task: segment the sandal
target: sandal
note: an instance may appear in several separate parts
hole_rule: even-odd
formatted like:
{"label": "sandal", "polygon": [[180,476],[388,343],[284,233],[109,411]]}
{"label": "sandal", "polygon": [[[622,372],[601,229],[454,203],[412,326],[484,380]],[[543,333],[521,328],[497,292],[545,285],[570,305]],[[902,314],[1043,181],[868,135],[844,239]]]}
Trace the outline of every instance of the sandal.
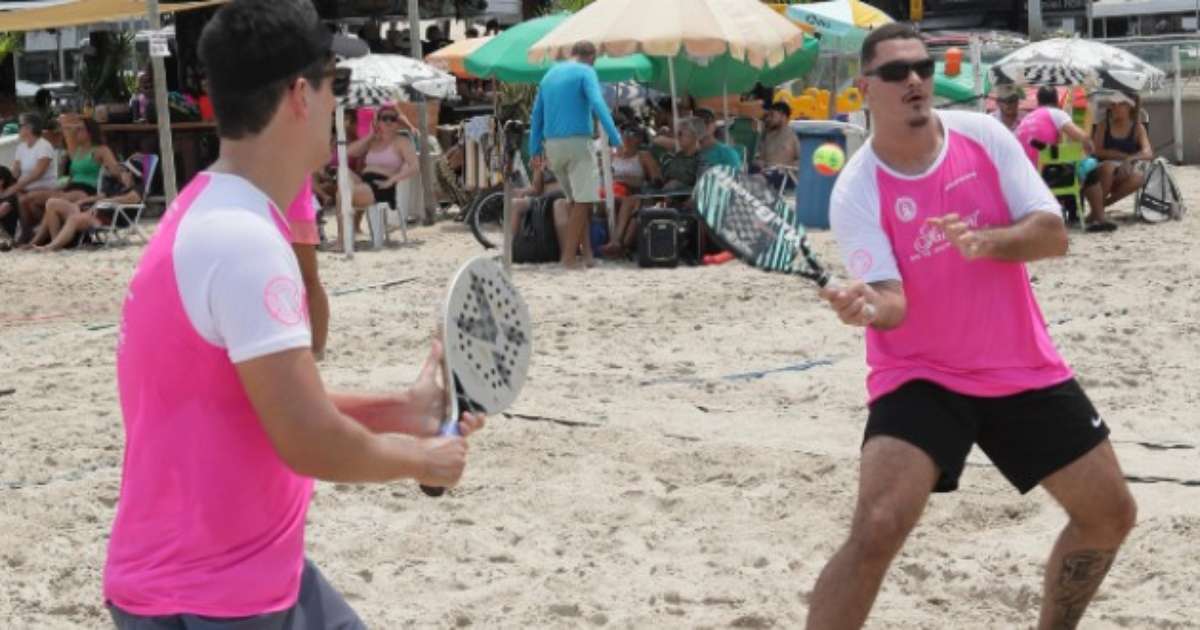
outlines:
{"label": "sandal", "polygon": [[1105,220],[1105,221],[1090,223],[1085,227],[1085,231],[1091,233],[1113,232],[1118,229],[1117,224],[1113,222]]}

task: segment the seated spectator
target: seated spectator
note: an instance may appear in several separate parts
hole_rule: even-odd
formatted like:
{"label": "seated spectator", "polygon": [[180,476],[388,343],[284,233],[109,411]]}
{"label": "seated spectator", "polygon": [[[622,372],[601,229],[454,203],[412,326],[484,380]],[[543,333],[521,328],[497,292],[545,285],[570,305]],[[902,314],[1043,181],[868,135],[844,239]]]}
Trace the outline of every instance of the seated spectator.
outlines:
{"label": "seated spectator", "polygon": [[700,146],[701,168],[703,170],[713,166],[726,166],[736,169],[741,169],[743,162],[739,152],[726,144],[717,141],[716,137],[717,123],[716,116],[711,110],[702,108],[697,110],[693,123],[698,133],[702,134],[699,142]]}
{"label": "seated spectator", "polygon": [[1021,120],[1020,113],[1020,101],[1022,100],[1021,87],[1015,90],[1011,89],[1002,92],[998,92],[995,100],[997,108],[990,114],[1003,124],[1011,131],[1015,132]]}
{"label": "seated spectator", "polygon": [[676,137],[680,150],[668,153],[662,159],[661,173],[663,182],[662,190],[671,191],[693,188],[699,177],[701,164],[700,151],[700,142],[704,127],[703,122],[690,119],[681,122],[679,131]]}
{"label": "seated spectator", "polygon": [[615,228],[608,243],[601,249],[606,256],[620,256],[625,252],[623,236],[627,230],[641,201],[637,194],[647,187],[661,184],[662,172],[658,163],[647,150],[643,149],[647,142],[646,132],[638,126],[627,126],[622,129],[622,145],[614,151],[612,162],[614,185],[614,197],[621,202],[616,211]]}
{"label": "seated spectator", "polygon": [[1104,120],[1095,126],[1092,139],[1095,146],[1094,156],[1102,162],[1091,174],[1085,184],[1084,193],[1090,209],[1086,230],[1094,232],[1111,231],[1117,228],[1116,224],[1106,219],[1105,210],[1111,205],[1140,189],[1144,181],[1144,175],[1138,169],[1138,162],[1152,160],[1154,156],[1146,128],[1140,121],[1140,98],[1136,95],[1128,95],[1109,104]]}
{"label": "seated spectator", "polygon": [[415,130],[395,105],[387,105],[380,108],[375,117],[371,133],[353,142],[348,149],[349,157],[362,160],[361,178],[371,188],[376,202],[395,205],[395,189],[396,184],[417,174],[419,165],[414,142],[410,134]]}
{"label": "seated spectator", "polygon": [[32,235],[32,225],[27,226],[24,234],[18,234],[20,196],[28,192],[50,190],[55,188],[57,181],[57,174],[52,166],[55,155],[54,147],[43,136],[42,119],[35,114],[23,114],[20,118],[20,124],[18,132],[19,139],[11,171],[12,181],[5,184],[0,194],[0,226],[15,241],[19,236]]}
{"label": "seated spectator", "polygon": [[561,187],[552,171],[546,167],[546,161],[540,156],[531,160],[533,175],[530,188],[514,190],[510,210],[511,230],[514,235],[518,232],[525,213],[536,203],[553,203],[554,222],[561,244],[566,237],[569,203],[563,194]]}
{"label": "seated spectator", "polygon": [[60,190],[49,189],[29,192],[20,198],[20,212],[23,225],[30,228],[29,233],[32,237],[32,228],[42,221],[47,201],[53,198],[61,198],[77,203],[84,199],[93,198],[97,195],[99,182],[102,168],[114,178],[120,178],[122,171],[121,165],[105,143],[99,126],[93,119],[87,118],[82,119],[73,114],[65,114],[59,117],[69,161],[69,179],[66,187]]}
{"label": "seated spectator", "polygon": [[111,224],[115,216],[114,211],[103,206],[134,204],[142,202],[141,192],[143,188],[142,177],[138,168],[128,161],[118,166],[118,174],[114,177],[103,178],[102,189],[97,194],[81,197],[56,197],[46,201],[44,219],[30,242],[37,251],[54,251],[77,246],[83,243],[90,230]]}
{"label": "seated spectator", "polygon": [[1058,107],[1058,93],[1055,87],[1044,86],[1038,90],[1037,97],[1039,107],[1025,117],[1018,126],[1015,133],[1024,150],[1034,166],[1038,167],[1040,151],[1050,145],[1057,144],[1066,136],[1083,144],[1084,151],[1089,154],[1094,152],[1093,142],[1086,133],[1072,122],[1071,116]]}
{"label": "seated spectator", "polygon": [[480,34],[477,28],[473,27],[470,27],[465,30],[465,37],[468,39],[475,38],[479,38]]}
{"label": "seated spectator", "polygon": [[790,105],[781,101],[770,104],[764,117],[764,127],[757,145],[757,155],[752,165],[751,172],[762,173],[773,190],[777,190],[784,186],[786,182],[793,181],[788,174],[797,168],[800,158],[800,144],[797,135],[789,126],[791,114]]}

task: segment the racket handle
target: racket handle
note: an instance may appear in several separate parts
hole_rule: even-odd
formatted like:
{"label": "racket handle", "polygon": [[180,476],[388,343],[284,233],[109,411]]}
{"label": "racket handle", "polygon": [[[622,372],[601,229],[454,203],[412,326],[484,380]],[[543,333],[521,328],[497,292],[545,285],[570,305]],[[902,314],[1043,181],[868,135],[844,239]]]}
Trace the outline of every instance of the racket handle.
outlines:
{"label": "racket handle", "polygon": [[[438,436],[445,437],[451,437],[461,435],[458,424],[458,418],[452,418],[443,423]],[[422,492],[430,497],[436,498],[441,496],[445,493],[447,489],[443,487],[420,485]]]}

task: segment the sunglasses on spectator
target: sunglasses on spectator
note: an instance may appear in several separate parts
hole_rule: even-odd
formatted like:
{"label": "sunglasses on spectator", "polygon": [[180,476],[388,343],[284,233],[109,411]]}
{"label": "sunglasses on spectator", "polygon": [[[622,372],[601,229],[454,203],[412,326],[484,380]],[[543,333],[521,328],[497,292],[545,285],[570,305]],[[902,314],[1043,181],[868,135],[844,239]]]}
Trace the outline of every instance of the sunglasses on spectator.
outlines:
{"label": "sunglasses on spectator", "polygon": [[387,123],[395,123],[399,121],[399,116],[392,114],[387,114],[379,116],[380,122]]}
{"label": "sunglasses on spectator", "polygon": [[864,76],[877,76],[885,82],[899,82],[907,80],[911,73],[916,73],[918,77],[923,80],[928,79],[933,75],[935,68],[934,58],[927,58],[915,61],[894,61],[883,64],[874,69],[865,71]]}

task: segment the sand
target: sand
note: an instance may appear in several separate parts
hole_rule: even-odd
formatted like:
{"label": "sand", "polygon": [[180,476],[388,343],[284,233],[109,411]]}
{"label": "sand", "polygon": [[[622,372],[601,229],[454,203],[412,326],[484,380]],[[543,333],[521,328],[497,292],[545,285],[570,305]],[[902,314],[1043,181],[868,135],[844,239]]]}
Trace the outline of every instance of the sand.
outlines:
{"label": "sand", "polygon": [[[566,273],[550,266],[518,266],[515,277],[535,316],[535,355],[528,383],[510,418],[498,417],[472,443],[472,460],[462,487],[441,500],[426,499],[411,482],[368,487],[319,483],[309,519],[308,552],[372,627],[581,628],[800,628],[816,575],[845,534],[857,481],[857,451],[866,414],[862,335],[839,324],[802,280],[764,274],[735,262],[723,266],[650,271],[612,262],[587,272]],[[1200,628],[1200,391],[1196,387],[1200,354],[1200,222],[1194,217],[1161,227],[1129,222],[1113,235],[1072,234],[1069,257],[1032,265],[1033,280],[1054,337],[1112,429],[1115,446],[1140,505],[1140,520],[1082,628]],[[126,283],[142,247],[58,254],[0,253],[0,392],[0,447],[0,626],[7,628],[104,628],[99,579],[117,497],[123,444],[114,368],[115,323]],[[976,452],[958,493],[937,496],[890,573],[868,625],[872,628],[1027,628],[1036,622],[1043,560],[1065,517],[1041,489],[1020,497]],[[334,296],[330,349],[321,371],[331,388],[389,390],[410,383],[425,352],[436,307],[453,269],[480,250],[460,224],[414,228],[408,245],[346,259],[322,253],[322,273],[331,291],[412,277],[407,284]],[[1178,170],[1186,197],[1200,200],[1200,169]],[[830,234],[812,236],[821,253],[833,260]]]}

